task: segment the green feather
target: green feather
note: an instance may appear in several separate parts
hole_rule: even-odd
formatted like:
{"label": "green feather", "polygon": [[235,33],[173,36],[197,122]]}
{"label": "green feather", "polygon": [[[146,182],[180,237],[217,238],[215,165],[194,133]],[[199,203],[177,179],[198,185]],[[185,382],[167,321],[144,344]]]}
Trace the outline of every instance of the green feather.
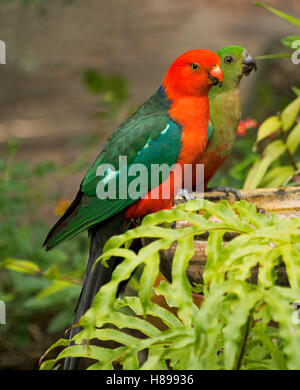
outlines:
{"label": "green feather", "polygon": [[207,143],[209,142],[212,137],[213,133],[213,128],[211,120],[209,120],[207,135]]}
{"label": "green feather", "polygon": [[[80,199],[77,205],[69,216],[64,217],[56,224],[46,240],[47,247],[50,248],[72,237],[98,223],[102,222],[137,201],[129,196],[122,200],[118,196],[120,188],[118,184],[120,176],[127,175],[127,189],[136,176],[128,176],[128,171],[133,164],[142,164],[147,168],[148,176],[148,185],[143,194],[144,195],[152,188],[151,173],[151,164],[166,164],[170,167],[176,163],[181,149],[181,126],[171,120],[168,113],[169,103],[163,95],[160,88],[149,100],[140,107],[138,111],[134,114],[117,129],[108,140],[104,148],[82,182],[79,195]],[[100,199],[97,195],[97,186],[102,183],[108,186],[114,180],[116,184],[117,199]],[[98,167],[103,164],[111,164],[116,171],[104,170],[102,177],[97,175]],[[119,156],[125,156],[127,160],[127,168],[119,167]],[[159,178],[159,185],[167,178],[162,174]]]}
{"label": "green feather", "polygon": [[[205,153],[211,153],[221,159],[226,159],[231,152],[234,144],[236,134],[236,130],[241,118],[241,110],[239,89],[239,85],[243,72],[243,58],[245,49],[238,46],[228,46],[216,52],[221,57],[221,65],[223,73],[223,84],[221,88],[211,88],[209,93],[210,113],[210,121],[208,129],[208,142]],[[233,56],[233,62],[229,64],[224,63],[225,56]]]}

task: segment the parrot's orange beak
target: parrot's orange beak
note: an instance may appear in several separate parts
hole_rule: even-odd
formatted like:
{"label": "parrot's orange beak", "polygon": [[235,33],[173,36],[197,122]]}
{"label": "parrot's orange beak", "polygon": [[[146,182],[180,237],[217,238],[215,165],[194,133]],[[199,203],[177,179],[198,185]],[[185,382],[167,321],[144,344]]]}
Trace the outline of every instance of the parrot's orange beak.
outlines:
{"label": "parrot's orange beak", "polygon": [[223,78],[223,73],[221,67],[218,65],[217,65],[212,68],[212,69],[208,74],[208,78],[213,82],[210,84],[215,85],[219,85],[221,88],[222,84]]}

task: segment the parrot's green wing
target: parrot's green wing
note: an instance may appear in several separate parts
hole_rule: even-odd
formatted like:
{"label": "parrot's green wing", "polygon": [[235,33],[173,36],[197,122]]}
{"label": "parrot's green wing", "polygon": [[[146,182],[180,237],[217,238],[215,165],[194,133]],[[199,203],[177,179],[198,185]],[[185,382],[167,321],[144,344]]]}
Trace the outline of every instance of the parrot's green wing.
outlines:
{"label": "parrot's green wing", "polygon": [[[47,248],[51,248],[61,242],[66,240],[98,223],[107,219],[132,204],[138,199],[127,196],[121,199],[120,194],[123,189],[119,184],[121,178],[121,183],[126,183],[126,190],[137,176],[130,174],[131,167],[141,164],[145,168],[148,175],[148,186],[144,187],[143,195],[153,188],[151,180],[151,164],[166,164],[170,167],[176,163],[181,149],[181,126],[170,119],[168,113],[169,103],[159,89],[139,110],[119,127],[108,140],[103,150],[97,158],[91,169],[86,174],[76,198],[64,215],[51,230],[46,240]],[[103,195],[108,188],[116,189],[116,197],[112,200],[111,195],[105,199]],[[162,174],[159,178],[159,185],[167,178]],[[120,164],[119,156],[127,160],[125,165]]]}
{"label": "parrot's green wing", "polygon": [[213,135],[213,128],[211,120],[209,120],[208,128],[207,137],[207,144],[208,144]]}

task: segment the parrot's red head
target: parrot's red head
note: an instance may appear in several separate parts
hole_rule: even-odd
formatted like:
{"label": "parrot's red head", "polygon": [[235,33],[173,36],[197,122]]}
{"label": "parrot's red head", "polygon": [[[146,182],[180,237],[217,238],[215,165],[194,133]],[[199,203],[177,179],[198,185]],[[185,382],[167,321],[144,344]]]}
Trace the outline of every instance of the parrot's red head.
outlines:
{"label": "parrot's red head", "polygon": [[190,96],[199,96],[207,94],[211,86],[216,85],[222,86],[223,76],[221,68],[221,61],[219,56],[215,53],[211,51],[203,49],[196,50],[192,50],[185,53],[176,59],[169,69],[164,79],[163,84],[165,90],[169,98],[173,100],[181,97]]}

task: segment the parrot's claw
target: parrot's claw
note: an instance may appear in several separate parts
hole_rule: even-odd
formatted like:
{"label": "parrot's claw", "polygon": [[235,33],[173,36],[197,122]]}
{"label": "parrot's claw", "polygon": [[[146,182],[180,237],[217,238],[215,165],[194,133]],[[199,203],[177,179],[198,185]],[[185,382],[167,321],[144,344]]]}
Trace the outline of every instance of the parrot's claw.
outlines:
{"label": "parrot's claw", "polygon": [[183,197],[186,201],[190,201],[195,199],[195,197],[191,195],[189,191],[186,189],[180,189],[177,195],[178,196],[179,196]]}
{"label": "parrot's claw", "polygon": [[257,206],[257,213],[262,214],[266,214],[266,210],[262,208],[258,208]]}
{"label": "parrot's claw", "polygon": [[170,227],[171,229],[175,229],[176,227],[176,221],[175,221],[171,223],[170,222]]}
{"label": "parrot's claw", "polygon": [[136,227],[140,226],[142,222],[142,218],[140,217],[136,217],[138,218],[134,218],[131,220],[134,226],[135,227]]}
{"label": "parrot's claw", "polygon": [[241,195],[240,191],[234,188],[225,186],[216,186],[218,187],[214,187],[206,189],[205,192],[224,192],[228,198],[230,195],[231,192],[235,197],[237,201],[240,201],[241,199]]}

